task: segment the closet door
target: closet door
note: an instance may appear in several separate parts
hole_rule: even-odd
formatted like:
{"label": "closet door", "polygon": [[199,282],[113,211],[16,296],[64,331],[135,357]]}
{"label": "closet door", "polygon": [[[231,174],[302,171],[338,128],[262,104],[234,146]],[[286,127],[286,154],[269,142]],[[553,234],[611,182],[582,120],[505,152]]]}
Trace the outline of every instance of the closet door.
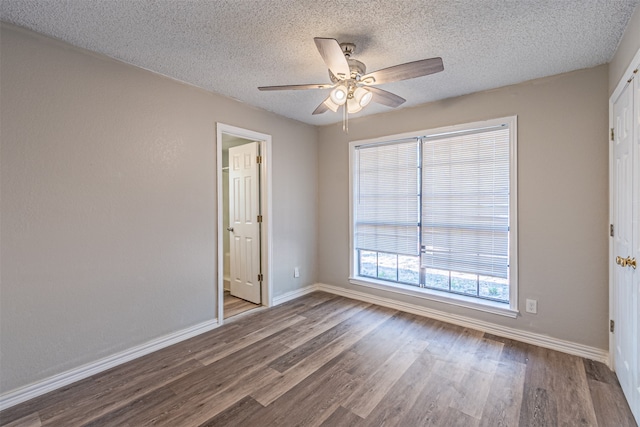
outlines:
{"label": "closet door", "polygon": [[640,373],[639,344],[640,320],[638,314],[640,307],[639,295],[640,281],[640,272],[637,268],[637,259],[640,258],[639,218],[640,166],[640,109],[637,105],[640,101],[638,79],[632,78],[614,101],[613,105],[612,194],[612,223],[614,227],[612,250],[614,259],[612,265],[612,305],[615,328],[613,340],[614,367],[623,390],[636,419],[640,419]]}
{"label": "closet door", "polygon": [[633,158],[633,177],[632,200],[632,223],[633,233],[631,258],[634,263],[628,267],[633,268],[632,277],[632,285],[633,293],[632,297],[635,301],[635,305],[634,309],[636,322],[635,335],[631,338],[635,343],[635,364],[632,370],[633,374],[633,396],[629,399],[632,410],[639,425],[640,423],[640,270],[637,265],[640,258],[640,76],[636,74],[632,82],[634,94],[634,130],[632,146]]}

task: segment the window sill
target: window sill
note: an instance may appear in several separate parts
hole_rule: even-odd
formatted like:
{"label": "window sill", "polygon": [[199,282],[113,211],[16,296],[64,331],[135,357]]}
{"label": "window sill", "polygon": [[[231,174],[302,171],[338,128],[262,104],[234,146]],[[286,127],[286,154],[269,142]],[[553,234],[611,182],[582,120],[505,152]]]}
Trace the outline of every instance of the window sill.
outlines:
{"label": "window sill", "polygon": [[502,303],[486,300],[480,300],[476,298],[446,293],[431,289],[425,288],[421,288],[403,284],[386,282],[369,278],[357,277],[350,277],[349,282],[356,285],[383,290],[399,294],[411,296],[457,306],[481,311],[512,318],[516,318],[520,312],[516,309],[511,309],[507,303]]}

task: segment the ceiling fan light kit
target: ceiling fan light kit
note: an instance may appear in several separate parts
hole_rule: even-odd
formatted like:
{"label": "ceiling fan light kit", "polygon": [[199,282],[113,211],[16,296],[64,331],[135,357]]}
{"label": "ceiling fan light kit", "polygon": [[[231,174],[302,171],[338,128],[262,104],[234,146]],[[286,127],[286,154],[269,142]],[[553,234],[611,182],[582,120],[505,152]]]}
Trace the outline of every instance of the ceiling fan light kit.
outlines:
{"label": "ceiling fan light kit", "polygon": [[331,98],[327,98],[323,103],[327,108],[334,112],[337,112],[339,107],[342,105],[337,104],[334,102],[333,102]]}
{"label": "ceiling fan light kit", "polygon": [[362,87],[359,87],[354,91],[353,96],[354,99],[361,108],[363,108],[369,104],[371,102],[373,95],[370,91]]}
{"label": "ceiling fan light kit", "polygon": [[364,108],[359,104],[352,98],[347,103],[347,112],[350,114],[354,114],[359,112]]}
{"label": "ceiling fan light kit", "polygon": [[258,87],[262,91],[313,89],[333,88],[327,98],[314,110],[313,114],[321,114],[329,110],[336,112],[343,105],[343,130],[348,132],[348,114],[354,114],[360,111],[372,101],[394,108],[405,102],[405,98],[372,86],[376,85],[419,77],[443,71],[443,63],[440,57],[411,62],[390,67],[366,74],[366,67],[364,63],[351,58],[356,46],[352,43],[338,43],[336,39],[316,37],[314,41],[318,50],[329,70],[329,77],[333,84],[315,84],[274,86]]}
{"label": "ceiling fan light kit", "polygon": [[330,100],[335,104],[339,106],[343,105],[347,100],[348,94],[348,89],[342,86],[338,86],[331,91],[330,96]]}

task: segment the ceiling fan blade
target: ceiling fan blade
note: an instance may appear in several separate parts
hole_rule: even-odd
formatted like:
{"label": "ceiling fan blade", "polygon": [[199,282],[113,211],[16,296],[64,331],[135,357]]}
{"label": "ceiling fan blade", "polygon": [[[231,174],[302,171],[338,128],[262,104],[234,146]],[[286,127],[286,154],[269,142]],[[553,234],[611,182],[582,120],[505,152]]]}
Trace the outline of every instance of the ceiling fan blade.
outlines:
{"label": "ceiling fan blade", "polygon": [[361,82],[368,85],[388,83],[398,81],[419,77],[443,71],[444,69],[442,58],[437,57],[426,59],[402,64],[379,70],[365,75],[361,78]]}
{"label": "ceiling fan blade", "polygon": [[326,100],[325,100],[313,111],[312,115],[322,114],[329,110],[325,103]]}
{"label": "ceiling fan blade", "polygon": [[331,88],[335,85],[331,84],[303,84],[299,85],[291,85],[273,86],[269,86],[257,87],[261,91],[266,91],[287,90],[295,90],[316,89],[320,89]]}
{"label": "ceiling fan blade", "polygon": [[374,87],[367,87],[367,89],[373,94],[372,101],[376,102],[380,104],[394,108],[399,106],[405,102],[406,100],[403,98],[390,92]]}
{"label": "ceiling fan blade", "polygon": [[348,79],[351,73],[350,70],[349,65],[337,40],[330,38],[322,38],[316,37],[314,40],[318,50],[328,68],[334,75],[340,79]]}

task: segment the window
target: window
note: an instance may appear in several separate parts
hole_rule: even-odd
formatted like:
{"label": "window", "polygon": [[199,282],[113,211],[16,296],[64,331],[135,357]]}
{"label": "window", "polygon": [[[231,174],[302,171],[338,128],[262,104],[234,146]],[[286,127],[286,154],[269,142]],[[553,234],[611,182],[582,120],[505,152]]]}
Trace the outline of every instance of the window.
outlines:
{"label": "window", "polygon": [[517,311],[516,262],[516,117],[420,132],[413,135],[399,135],[379,140],[350,143],[351,167],[351,282],[359,284],[383,288],[509,315]]}

